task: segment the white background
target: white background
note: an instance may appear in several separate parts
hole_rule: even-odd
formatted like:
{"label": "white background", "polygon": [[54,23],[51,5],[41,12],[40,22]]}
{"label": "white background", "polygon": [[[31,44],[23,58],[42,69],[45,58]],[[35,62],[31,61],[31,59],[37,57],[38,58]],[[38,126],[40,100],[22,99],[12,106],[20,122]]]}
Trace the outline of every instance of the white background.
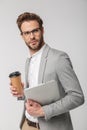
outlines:
{"label": "white background", "polygon": [[28,54],[28,50],[24,42],[21,38],[19,31],[16,24],[16,20],[18,15],[26,11],[34,12],[41,16],[44,22],[45,34],[45,39],[46,43],[53,47],[57,49],[62,50],[68,53],[70,57],[73,64],[74,69],[77,75],[81,85],[85,96],[85,104],[71,111],[71,115],[73,123],[74,129],[75,130],[87,130],[87,76],[87,0],[0,0],[0,130],[19,130],[19,123],[21,118],[23,107],[23,101],[17,101],[15,97],[13,97],[10,93],[9,84],[9,80],[8,76],[10,72],[17,70],[21,71],[22,75],[22,80],[24,83],[24,67],[26,58]]}

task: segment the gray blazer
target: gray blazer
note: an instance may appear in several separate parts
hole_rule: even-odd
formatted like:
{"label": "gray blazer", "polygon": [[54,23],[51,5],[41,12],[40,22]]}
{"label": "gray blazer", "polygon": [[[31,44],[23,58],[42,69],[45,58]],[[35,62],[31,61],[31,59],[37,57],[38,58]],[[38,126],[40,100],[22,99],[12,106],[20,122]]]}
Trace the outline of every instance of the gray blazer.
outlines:
{"label": "gray blazer", "polygon": [[[52,80],[56,80],[58,84],[59,88],[59,92],[61,97],[60,100],[57,101],[48,105],[43,106],[44,112],[45,112],[45,116],[44,118],[40,117],[38,119],[40,126],[40,130],[73,130],[73,128],[70,116],[69,111],[79,106],[84,103],[84,98],[83,93],[80,86],[79,82],[73,69],[69,56],[64,52],[54,49],[50,48],[47,44],[43,51],[40,65],[38,81],[40,83],[46,82]],[[28,76],[29,58],[26,62],[25,73],[26,83],[26,87],[28,87]],[[24,113],[23,116],[21,123],[21,128],[24,120]],[[49,94],[50,90],[48,93]]]}

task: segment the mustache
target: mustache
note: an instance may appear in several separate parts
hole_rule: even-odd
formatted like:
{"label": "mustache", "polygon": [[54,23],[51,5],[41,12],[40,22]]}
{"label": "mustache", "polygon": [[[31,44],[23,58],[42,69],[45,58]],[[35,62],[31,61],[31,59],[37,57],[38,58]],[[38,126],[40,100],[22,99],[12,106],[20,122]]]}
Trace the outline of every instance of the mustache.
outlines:
{"label": "mustache", "polygon": [[30,43],[34,42],[38,42],[38,40],[34,39],[33,38],[30,42]]}

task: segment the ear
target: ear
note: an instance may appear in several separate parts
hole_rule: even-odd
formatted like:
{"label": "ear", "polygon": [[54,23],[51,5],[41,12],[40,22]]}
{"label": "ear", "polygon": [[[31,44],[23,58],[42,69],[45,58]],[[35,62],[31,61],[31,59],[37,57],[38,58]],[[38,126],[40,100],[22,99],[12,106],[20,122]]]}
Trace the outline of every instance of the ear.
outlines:
{"label": "ear", "polygon": [[41,30],[42,32],[44,35],[44,28],[43,26]]}
{"label": "ear", "polygon": [[24,37],[20,32],[20,35],[24,41]]}

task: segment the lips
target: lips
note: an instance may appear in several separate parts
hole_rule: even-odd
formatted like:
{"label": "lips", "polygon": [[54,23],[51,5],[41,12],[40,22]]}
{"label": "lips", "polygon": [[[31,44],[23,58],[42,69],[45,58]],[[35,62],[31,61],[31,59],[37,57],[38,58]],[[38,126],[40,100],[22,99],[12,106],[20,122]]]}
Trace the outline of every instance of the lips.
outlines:
{"label": "lips", "polygon": [[34,45],[38,42],[35,40],[30,42],[33,46]]}

